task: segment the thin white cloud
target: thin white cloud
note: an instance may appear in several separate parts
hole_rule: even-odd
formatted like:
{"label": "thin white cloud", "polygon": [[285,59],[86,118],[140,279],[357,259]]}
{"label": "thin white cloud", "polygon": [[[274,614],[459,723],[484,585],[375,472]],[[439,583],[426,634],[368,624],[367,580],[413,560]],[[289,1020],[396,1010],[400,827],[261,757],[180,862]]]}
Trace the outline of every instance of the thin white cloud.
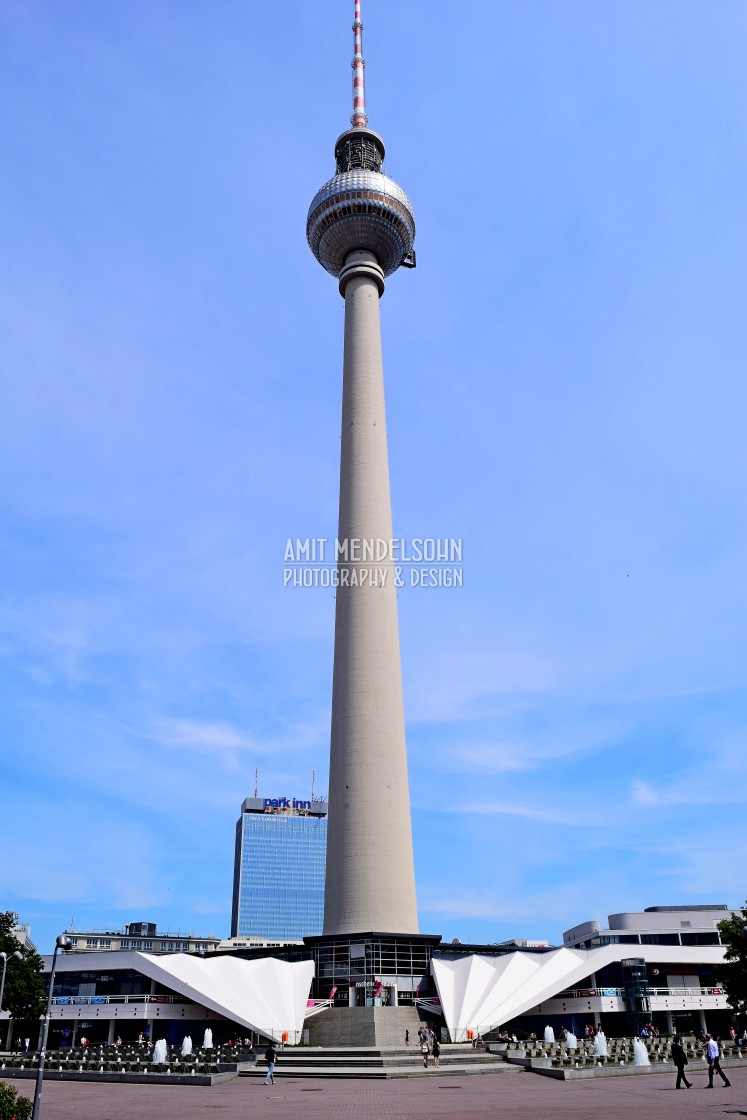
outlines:
{"label": "thin white cloud", "polygon": [[634,804],[644,809],[653,809],[671,806],[737,805],[747,803],[747,785],[738,773],[721,772],[716,762],[711,762],[699,767],[689,768],[671,784],[655,788],[650,782],[640,779],[634,780],[631,785],[631,799]]}
{"label": "thin white cloud", "polygon": [[533,769],[537,762],[519,744],[497,743],[482,746],[466,747],[455,750],[444,748],[440,753],[441,761],[447,761],[461,769],[466,768],[485,773],[521,772]]}
{"label": "thin white cloud", "polygon": [[470,816],[479,815],[487,815],[517,817],[544,823],[573,826],[578,824],[579,819],[583,819],[587,825],[595,825],[604,823],[604,817],[600,814],[581,810],[577,808],[560,810],[554,807],[545,808],[504,801],[475,802],[469,799],[461,803],[442,807],[441,811],[445,813]]}
{"label": "thin white cloud", "polygon": [[231,724],[220,722],[205,722],[186,719],[160,719],[153,724],[153,736],[165,745],[191,748],[204,751],[245,750],[258,750],[259,746],[256,741]]}

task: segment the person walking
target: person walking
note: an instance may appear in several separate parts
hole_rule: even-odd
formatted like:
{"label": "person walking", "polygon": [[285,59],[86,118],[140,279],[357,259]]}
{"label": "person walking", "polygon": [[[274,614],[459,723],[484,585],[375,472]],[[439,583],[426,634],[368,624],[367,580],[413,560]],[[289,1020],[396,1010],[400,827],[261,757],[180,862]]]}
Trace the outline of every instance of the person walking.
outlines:
{"label": "person walking", "polygon": [[718,1073],[727,1088],[730,1086],[730,1082],[721,1069],[719,1059],[719,1048],[718,1043],[714,1040],[710,1034],[706,1034],[706,1056],[708,1061],[709,1077],[707,1088],[713,1088],[713,1078],[714,1072]]}
{"label": "person walking", "polygon": [[424,1034],[421,1043],[421,1047],[420,1047],[423,1058],[424,1067],[428,1069],[428,1064],[429,1048],[427,1038]]}
{"label": "person walking", "polygon": [[405,1034],[405,1045],[409,1047],[410,1039],[409,1033],[409,1029],[406,1029]]}
{"label": "person walking", "polygon": [[439,1069],[439,1064],[441,1049],[440,1043],[436,1035],[434,1034],[432,1045],[432,1053],[434,1060],[434,1068]]}
{"label": "person walking", "polygon": [[277,1053],[274,1046],[274,1043],[271,1042],[267,1048],[264,1057],[268,1064],[268,1071],[264,1081],[265,1084],[275,1084],[275,1079],[274,1075],[275,1065],[277,1061]]}
{"label": "person walking", "polygon": [[679,1037],[675,1035],[672,1041],[671,1052],[672,1060],[677,1069],[676,1089],[682,1088],[681,1081],[688,1088],[692,1087],[692,1083],[687,1080],[684,1069],[685,1065],[688,1064],[688,1059]]}

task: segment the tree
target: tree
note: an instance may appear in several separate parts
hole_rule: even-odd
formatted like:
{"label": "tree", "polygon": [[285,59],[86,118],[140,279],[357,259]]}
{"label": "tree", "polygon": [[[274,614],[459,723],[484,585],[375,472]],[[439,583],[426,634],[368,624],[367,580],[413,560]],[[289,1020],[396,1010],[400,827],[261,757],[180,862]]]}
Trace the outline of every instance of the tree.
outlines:
{"label": "tree", "polygon": [[740,917],[736,911],[733,916],[718,923],[722,941],[726,947],[724,962],[717,970],[718,979],[725,989],[728,1003],[740,1018],[747,1017],[747,900]]}
{"label": "tree", "polygon": [[[12,1018],[18,1020],[29,1020],[38,1019],[45,1009],[45,994],[42,973],[43,966],[41,958],[34,950],[22,945],[12,932],[16,916],[12,911],[0,912],[0,951],[4,951],[8,957],[3,998],[4,1009],[10,1012]],[[20,951],[24,957],[22,961],[10,960],[14,951]]]}
{"label": "tree", "polygon": [[19,1096],[16,1088],[0,1081],[0,1120],[30,1120],[32,1113],[32,1102],[24,1097]]}

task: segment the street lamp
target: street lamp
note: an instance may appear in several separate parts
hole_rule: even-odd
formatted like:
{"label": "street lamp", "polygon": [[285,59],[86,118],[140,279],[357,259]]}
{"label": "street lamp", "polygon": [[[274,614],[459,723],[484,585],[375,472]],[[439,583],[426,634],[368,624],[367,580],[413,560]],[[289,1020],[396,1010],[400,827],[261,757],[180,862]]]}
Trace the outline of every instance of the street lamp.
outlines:
{"label": "street lamp", "polygon": [[[0,960],[2,960],[2,977],[0,980],[0,1013],[2,1010],[2,1003],[5,980],[8,958],[8,954],[4,951],[0,953]],[[22,960],[23,957],[20,951],[16,950],[11,955],[11,959]]]}
{"label": "street lamp", "polygon": [[72,940],[69,936],[62,934],[57,936],[53,955],[48,997],[44,1021],[42,1040],[37,1073],[32,1115],[32,1120],[38,1120],[41,1101],[46,1048],[48,1034],[57,958],[57,954],[60,949],[67,950],[72,949]]}
{"label": "street lamp", "polygon": [[[2,1005],[5,980],[8,958],[8,954],[4,951],[0,953],[0,960],[2,960],[2,976],[0,980],[0,1014],[2,1011]],[[11,959],[23,960],[23,956],[21,952],[17,950],[11,954]],[[10,1036],[12,1020],[9,1016],[8,1025],[8,1030],[6,1038],[6,1045],[8,1047]]]}

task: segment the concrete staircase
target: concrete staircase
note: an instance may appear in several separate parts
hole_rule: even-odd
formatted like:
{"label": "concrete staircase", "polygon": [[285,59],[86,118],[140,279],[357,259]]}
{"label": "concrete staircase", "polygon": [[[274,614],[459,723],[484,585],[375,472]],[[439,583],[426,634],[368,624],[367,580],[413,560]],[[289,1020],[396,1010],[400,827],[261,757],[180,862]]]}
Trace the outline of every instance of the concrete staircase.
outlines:
{"label": "concrete staircase", "polygon": [[332,1008],[308,1019],[309,1039],[311,1046],[344,1048],[355,1047],[377,1048],[404,1047],[405,1033],[409,1028],[411,1042],[417,1040],[417,1033],[421,1022],[415,1007],[354,1007]]}
{"label": "concrete staircase", "polygon": [[[402,1045],[395,1048],[339,1047],[335,1048],[287,1047],[279,1053],[275,1076],[280,1080],[287,1078],[360,1079],[386,1079],[420,1077],[442,1078],[456,1075],[463,1076],[491,1073],[509,1074],[521,1072],[519,1066],[506,1064],[502,1056],[483,1051],[476,1051],[465,1045],[442,1045],[440,1064],[437,1071],[430,1056],[427,1070],[423,1065],[422,1057],[418,1050],[416,1026],[414,1043],[407,1049]],[[239,1077],[266,1077],[267,1063],[259,1056],[255,1068],[240,1070]]]}

